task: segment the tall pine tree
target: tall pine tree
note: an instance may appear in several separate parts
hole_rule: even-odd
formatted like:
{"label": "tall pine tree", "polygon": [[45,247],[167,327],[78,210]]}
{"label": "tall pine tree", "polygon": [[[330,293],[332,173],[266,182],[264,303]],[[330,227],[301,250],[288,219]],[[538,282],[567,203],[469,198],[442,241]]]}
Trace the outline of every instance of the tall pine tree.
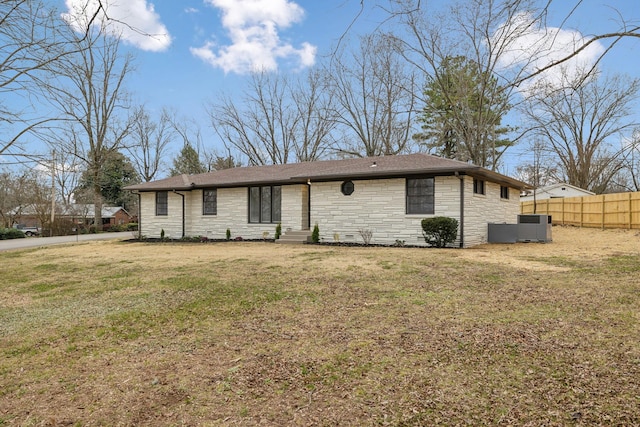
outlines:
{"label": "tall pine tree", "polygon": [[494,76],[482,70],[477,63],[462,56],[446,57],[438,70],[429,80],[424,90],[425,104],[419,120],[422,124],[422,132],[414,135],[414,139],[422,143],[433,153],[448,158],[471,162],[480,166],[495,169],[502,154],[513,143],[504,137],[509,129],[500,125],[502,117],[507,113],[509,108],[506,94]]}

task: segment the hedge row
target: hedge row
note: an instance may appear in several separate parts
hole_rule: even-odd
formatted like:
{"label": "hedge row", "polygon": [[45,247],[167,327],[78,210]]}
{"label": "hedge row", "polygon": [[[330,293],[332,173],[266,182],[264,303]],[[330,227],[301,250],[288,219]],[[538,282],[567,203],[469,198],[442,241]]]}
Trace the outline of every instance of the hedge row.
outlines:
{"label": "hedge row", "polygon": [[26,238],[25,234],[21,230],[13,228],[0,228],[0,240],[6,240],[20,238]]}

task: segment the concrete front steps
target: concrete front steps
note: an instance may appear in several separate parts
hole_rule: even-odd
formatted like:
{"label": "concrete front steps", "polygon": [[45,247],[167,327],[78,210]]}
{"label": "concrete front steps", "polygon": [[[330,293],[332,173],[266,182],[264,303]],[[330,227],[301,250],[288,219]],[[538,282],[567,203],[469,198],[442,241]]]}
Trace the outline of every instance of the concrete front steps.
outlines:
{"label": "concrete front steps", "polygon": [[287,244],[301,244],[306,243],[311,241],[311,230],[302,230],[300,231],[287,231],[280,236],[276,243]]}

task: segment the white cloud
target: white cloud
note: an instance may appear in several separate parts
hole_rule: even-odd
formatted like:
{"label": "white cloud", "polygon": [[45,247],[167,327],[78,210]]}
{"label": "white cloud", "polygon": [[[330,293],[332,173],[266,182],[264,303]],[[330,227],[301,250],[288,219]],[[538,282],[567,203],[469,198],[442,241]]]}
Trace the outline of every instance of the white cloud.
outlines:
{"label": "white cloud", "polygon": [[[102,4],[106,10],[106,18],[104,11],[99,11],[93,25],[103,25],[104,30],[114,35],[120,36],[123,41],[143,50],[150,51],[163,51],[171,45],[171,37],[166,27],[162,22],[160,16],[155,12],[154,5],[146,0],[132,0],[108,1],[103,0]],[[68,12],[62,16],[78,30],[84,30],[82,23],[87,23],[98,9],[98,0],[65,0]]]}
{"label": "white cloud", "polygon": [[206,0],[213,6],[221,10],[222,14],[222,23],[232,43],[228,45],[220,45],[212,41],[207,42],[201,47],[191,48],[191,53],[215,67],[222,68],[226,73],[233,72],[241,74],[254,71],[269,70],[275,70],[279,59],[294,59],[302,67],[312,66],[315,61],[316,47],[306,42],[298,48],[281,40],[278,31],[301,21],[304,17],[304,10],[297,4],[288,0]]}
{"label": "white cloud", "polygon": [[[512,38],[507,44],[507,48],[498,59],[498,64],[505,69],[517,69],[524,68],[526,73],[531,73],[541,69],[554,62],[567,57],[588,40],[580,32],[553,27],[539,28],[534,25],[531,15],[522,14],[511,22],[499,28],[494,36],[497,42],[502,36]],[[558,87],[563,87],[571,83],[581,76],[584,71],[591,69],[605,49],[600,42],[594,42],[574,57],[559,65],[551,68],[523,84],[521,90],[525,93],[535,85],[541,82]]]}

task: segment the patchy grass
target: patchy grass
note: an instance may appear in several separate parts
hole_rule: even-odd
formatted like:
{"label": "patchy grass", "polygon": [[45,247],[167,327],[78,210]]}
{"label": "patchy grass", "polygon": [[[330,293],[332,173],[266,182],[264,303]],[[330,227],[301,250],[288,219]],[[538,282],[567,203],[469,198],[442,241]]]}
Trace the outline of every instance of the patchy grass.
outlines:
{"label": "patchy grass", "polygon": [[475,250],[290,246],[259,243],[174,244],[166,245],[108,242],[0,253],[0,425],[398,425],[640,425],[640,295],[638,250],[593,248],[593,260],[561,251],[563,234],[554,228],[554,244],[489,246]]}

